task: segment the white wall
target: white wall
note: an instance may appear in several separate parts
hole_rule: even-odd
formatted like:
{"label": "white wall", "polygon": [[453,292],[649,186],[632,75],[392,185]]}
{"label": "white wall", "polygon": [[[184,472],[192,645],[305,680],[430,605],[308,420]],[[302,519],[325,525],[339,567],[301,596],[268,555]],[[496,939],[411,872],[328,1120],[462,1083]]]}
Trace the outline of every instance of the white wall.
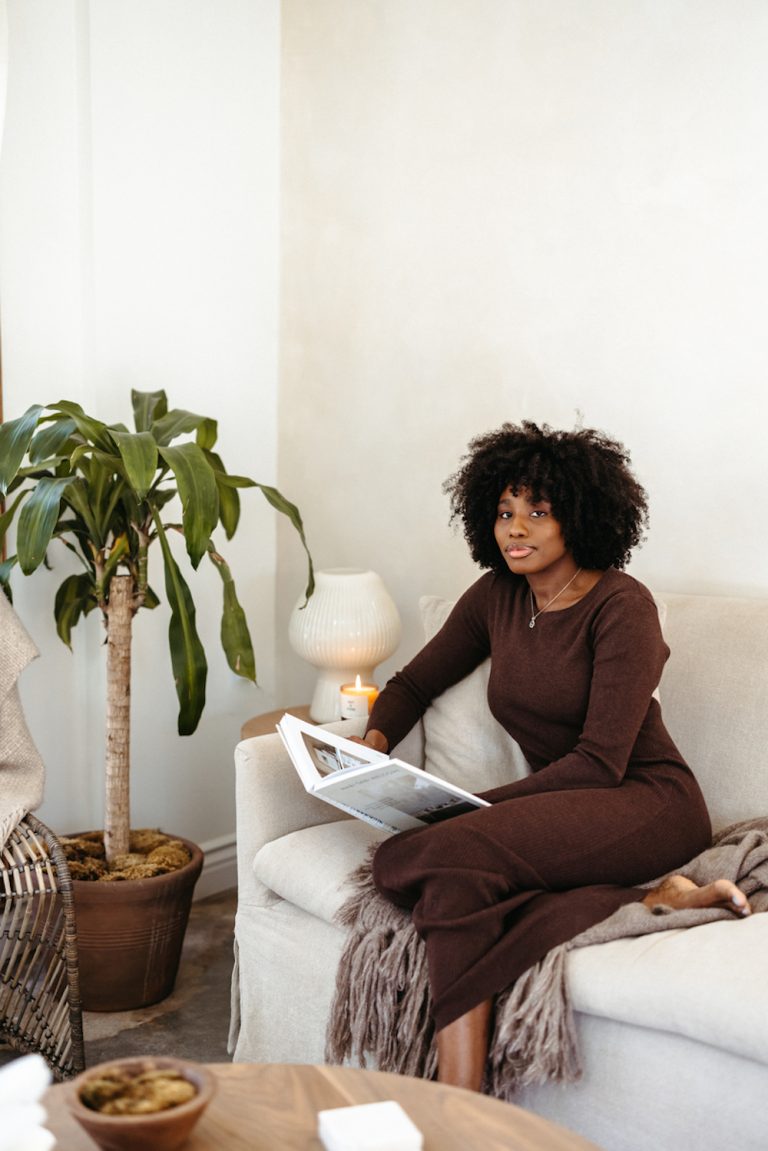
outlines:
{"label": "white wall", "polygon": [[[173,403],[217,415],[227,466],[279,484],[300,505],[319,567],[366,566],[382,573],[404,616],[403,642],[381,677],[419,646],[415,599],[424,591],[456,596],[475,576],[461,538],[448,528],[443,484],[474,433],[523,416],[568,426],[578,415],[626,441],[651,497],[652,531],[632,570],[658,588],[762,596],[768,581],[765,466],[763,462],[768,156],[762,121],[768,98],[768,7],[760,0],[283,0],[60,0],[9,0],[10,84],[0,180],[0,265],[5,415],[16,416],[32,401],[73,397],[105,419],[128,418],[128,388],[166,387]],[[262,686],[258,692],[232,677],[217,654],[218,576],[192,576],[211,664],[209,703],[198,734],[179,741],[162,622],[146,614],[137,621],[134,679],[134,823],[158,822],[226,852],[234,827],[231,751],[244,716],[308,698],[314,676],[286,643],[288,612],[304,586],[303,554],[291,530],[280,525],[252,494],[238,539],[227,549],[254,632]],[[73,655],[54,636],[50,598],[63,569],[16,582],[16,605],[43,653],[21,685],[34,731],[50,767],[42,816],[60,830],[98,824],[101,802],[103,654],[96,620],[77,630]]]}
{"label": "white wall", "polygon": [[[763,441],[767,414],[765,304],[768,285],[768,5],[758,0],[494,0],[285,0],[283,7],[283,263],[280,458],[283,477],[303,472],[302,503],[319,566],[363,565],[383,575],[407,624],[399,653],[381,669],[380,679],[420,646],[415,600],[423,591],[456,596],[475,576],[461,538],[448,528],[448,504],[440,489],[473,435],[521,417],[571,427],[580,417],[626,442],[651,501],[651,530],[631,570],[658,589],[753,596],[768,591],[768,489]],[[283,642],[290,595],[281,596],[277,638],[286,699],[306,698],[313,676]],[[281,567],[298,572],[297,558],[282,551]]]}
{"label": "white wall", "polygon": [[[5,418],[17,416],[32,402],[72,398],[106,421],[130,420],[130,389],[166,389],[172,406],[189,408],[219,419],[219,446],[227,468],[269,483],[276,482],[278,214],[279,204],[279,9],[277,0],[37,0],[9,0],[9,86],[0,193],[0,286]],[[256,689],[229,673],[218,643],[221,583],[211,564],[188,576],[209,661],[208,703],[197,734],[183,741],[176,735],[176,703],[167,651],[167,614],[142,612],[135,621],[133,681],[133,824],[162,826],[204,844],[213,860],[231,855],[234,826],[232,751],[245,717],[275,705],[274,591],[276,556],[276,518],[258,492],[245,492],[240,532],[232,543],[218,542],[232,566],[253,633],[261,687]],[[75,631],[73,655],[55,638],[51,597],[67,567],[59,555],[54,576],[14,577],[15,604],[43,654],[23,677],[22,690],[31,725],[48,766],[46,798],[39,815],[61,831],[100,826],[103,752],[103,655],[99,622],[93,617]],[[149,576],[164,599],[161,568]]]}

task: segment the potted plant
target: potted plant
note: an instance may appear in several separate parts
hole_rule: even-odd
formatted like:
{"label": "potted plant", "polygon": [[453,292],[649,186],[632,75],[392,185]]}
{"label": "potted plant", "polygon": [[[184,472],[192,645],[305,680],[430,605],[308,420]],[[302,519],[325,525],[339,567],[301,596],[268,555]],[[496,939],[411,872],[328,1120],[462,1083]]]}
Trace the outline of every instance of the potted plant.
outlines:
{"label": "potted plant", "polygon": [[[195,605],[169,539],[181,535],[193,571],[205,560],[212,561],[223,581],[221,644],[232,672],[255,682],[255,660],[248,627],[229,568],[212,540],[219,524],[229,540],[239,522],[241,489],[255,487],[293,524],[308,555],[307,597],[313,591],[313,572],[299,511],[275,489],[243,476],[229,474],[215,448],[218,424],[211,418],[168,407],[165,392],[131,392],[135,430],[88,416],[79,404],[69,401],[31,407],[20,417],[0,425],[0,545],[15,520],[17,552],[0,563],[0,582],[10,597],[9,577],[16,566],[28,576],[46,562],[51,543],[60,542],[78,559],[80,570],[65,577],[55,596],[54,613],[58,636],[70,646],[72,628],[93,610],[100,610],[106,631],[107,665],[105,784],[103,844],[109,879],[120,860],[130,853],[130,670],[132,619],[139,609],[154,609],[161,600],[149,581],[149,549],[162,557],[166,598],[170,609],[169,642],[171,666],[178,696],[178,734],[192,735],[204,710],[207,661],[195,624]],[[188,871],[186,908],[175,914],[182,937],[169,941],[171,975],[158,976],[157,940],[170,932],[164,925],[151,926],[146,908],[134,908],[138,949],[150,942],[154,952],[133,980],[143,986],[128,992],[126,975],[115,976],[119,1002],[105,1005],[89,992],[89,976],[111,971],[118,954],[128,952],[127,927],[120,928],[111,950],[105,927],[88,928],[85,904],[106,904],[111,923],[115,923],[114,895],[138,896],[157,882],[154,878],[103,884],[74,881],[84,1006],[93,1009],[123,1009],[152,1003],[171,991],[192,892],[202,864],[202,853],[192,844],[181,840],[193,857],[188,864],[161,877],[173,886]],[[90,935],[97,951],[90,961],[85,955]]]}

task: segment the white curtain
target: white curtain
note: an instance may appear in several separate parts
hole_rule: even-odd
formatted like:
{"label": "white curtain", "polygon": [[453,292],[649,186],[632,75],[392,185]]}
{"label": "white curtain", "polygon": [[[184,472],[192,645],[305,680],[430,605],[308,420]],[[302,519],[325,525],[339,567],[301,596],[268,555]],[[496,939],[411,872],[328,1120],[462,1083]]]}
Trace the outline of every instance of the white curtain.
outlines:
{"label": "white curtain", "polygon": [[6,0],[0,0],[0,158],[2,153],[2,144],[6,97],[8,62],[8,29]]}
{"label": "white curtain", "polygon": [[[2,160],[2,147],[7,85],[8,63],[8,31],[7,8],[6,0],[0,0],[0,164]],[[3,417],[2,394],[2,361],[0,352],[0,421]]]}

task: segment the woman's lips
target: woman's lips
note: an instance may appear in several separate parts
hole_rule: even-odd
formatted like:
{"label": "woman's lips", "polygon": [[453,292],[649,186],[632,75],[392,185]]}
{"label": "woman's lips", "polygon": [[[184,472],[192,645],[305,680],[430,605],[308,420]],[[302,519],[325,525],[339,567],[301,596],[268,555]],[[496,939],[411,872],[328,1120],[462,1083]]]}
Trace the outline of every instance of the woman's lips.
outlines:
{"label": "woman's lips", "polygon": [[507,547],[507,553],[510,558],[524,558],[531,554],[534,549],[532,547],[522,546],[515,547]]}

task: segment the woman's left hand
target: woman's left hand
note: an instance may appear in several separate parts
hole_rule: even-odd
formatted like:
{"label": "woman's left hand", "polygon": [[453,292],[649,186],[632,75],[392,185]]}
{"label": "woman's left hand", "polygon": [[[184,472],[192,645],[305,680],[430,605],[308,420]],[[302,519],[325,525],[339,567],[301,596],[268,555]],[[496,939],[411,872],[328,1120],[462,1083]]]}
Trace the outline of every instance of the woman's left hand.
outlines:
{"label": "woman's left hand", "polygon": [[356,736],[349,737],[351,741],[357,743],[370,747],[375,750],[386,754],[389,749],[388,741],[382,732],[376,729],[372,729],[367,732],[363,738]]}

